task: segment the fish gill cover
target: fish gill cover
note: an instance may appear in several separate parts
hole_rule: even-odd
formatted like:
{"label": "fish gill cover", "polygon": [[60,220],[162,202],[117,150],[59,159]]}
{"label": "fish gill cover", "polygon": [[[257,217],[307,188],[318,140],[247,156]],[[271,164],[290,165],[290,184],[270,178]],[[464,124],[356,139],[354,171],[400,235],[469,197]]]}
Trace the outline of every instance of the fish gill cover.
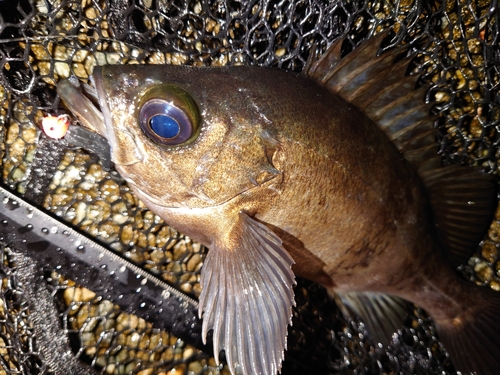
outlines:
{"label": "fish gill cover", "polygon": [[[258,65],[301,71],[310,53],[322,53],[335,39],[346,36],[344,54],[377,32],[393,27],[395,36],[390,46],[410,43],[419,54],[413,67],[423,71],[422,84],[429,84],[428,98],[434,100],[438,119],[436,152],[441,152],[444,163],[464,163],[483,166],[487,172],[498,174],[500,103],[498,95],[500,78],[499,19],[496,1],[451,0],[443,2],[415,1],[238,1],[80,0],[16,0],[0,2],[0,139],[2,183],[105,244],[123,256],[195,298],[200,295],[199,274],[207,250],[171,228],[138,201],[118,174],[103,169],[96,155],[46,138],[39,130],[40,121],[49,114],[55,116],[65,113],[54,88],[60,79],[72,77],[86,83],[95,64]],[[218,374],[213,358],[133,315],[126,314],[116,306],[50,269],[38,269],[32,260],[2,243],[0,307],[0,374],[62,374],[66,373],[147,374]],[[373,346],[361,321],[345,319],[321,287],[300,279],[295,290],[296,302],[282,374],[428,374],[455,373],[429,318],[416,307],[389,347]],[[467,279],[500,290],[499,271],[500,212],[496,214],[488,234],[475,254],[460,268]]]}

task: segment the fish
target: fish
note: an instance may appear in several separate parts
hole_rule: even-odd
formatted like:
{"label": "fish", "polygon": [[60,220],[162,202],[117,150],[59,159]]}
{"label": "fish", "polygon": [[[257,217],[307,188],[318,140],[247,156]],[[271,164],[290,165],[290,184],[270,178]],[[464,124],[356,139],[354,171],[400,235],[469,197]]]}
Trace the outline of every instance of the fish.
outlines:
{"label": "fish", "polygon": [[107,139],[116,169],[143,203],[173,227],[209,248],[201,273],[199,307],[204,341],[212,329],[215,359],[223,349],[232,375],[275,375],[281,369],[294,302],[295,274],[323,285],[345,314],[362,318],[375,342],[387,345],[404,321],[409,304],[414,303],[426,310],[435,322],[438,334],[457,370],[484,375],[495,374],[500,366],[500,295],[488,288],[480,287],[459,277],[454,269],[468,258],[481,240],[491,220],[496,198],[495,178],[476,167],[456,165],[443,166],[437,148],[432,102],[424,100],[427,88],[419,83],[419,74],[407,74],[414,54],[403,46],[379,54],[380,45],[388,34],[383,32],[342,56],[343,39],[336,40],[321,57],[312,56],[301,73],[272,68],[249,66],[213,67],[127,65],[95,67],[92,78],[95,89],[86,86],[85,93],[68,81],[58,83],[59,96],[82,124]]}

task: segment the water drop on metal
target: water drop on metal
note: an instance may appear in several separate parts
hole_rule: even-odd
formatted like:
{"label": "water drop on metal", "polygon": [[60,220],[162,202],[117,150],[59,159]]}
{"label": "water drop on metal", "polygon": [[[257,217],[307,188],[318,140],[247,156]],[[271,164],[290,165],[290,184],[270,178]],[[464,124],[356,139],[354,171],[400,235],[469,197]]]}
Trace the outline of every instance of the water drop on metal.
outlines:
{"label": "water drop on metal", "polygon": [[18,231],[20,234],[24,234],[31,231],[32,229],[33,231],[33,225],[31,224],[27,224],[27,225],[18,229]]}

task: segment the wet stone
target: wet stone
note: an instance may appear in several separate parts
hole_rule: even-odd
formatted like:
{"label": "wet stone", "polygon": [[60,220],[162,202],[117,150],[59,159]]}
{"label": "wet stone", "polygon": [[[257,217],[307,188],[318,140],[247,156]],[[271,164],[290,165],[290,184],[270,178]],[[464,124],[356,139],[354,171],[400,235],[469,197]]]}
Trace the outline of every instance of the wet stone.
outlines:
{"label": "wet stone", "polygon": [[491,268],[488,263],[484,261],[478,260],[475,265],[474,268],[474,272],[476,273],[476,277],[483,283],[486,283],[490,281],[493,275],[493,272]]}
{"label": "wet stone", "polygon": [[485,243],[481,251],[481,253],[485,260],[486,260],[491,264],[493,264],[499,257],[499,252],[498,248],[493,242],[489,241],[485,241]]}

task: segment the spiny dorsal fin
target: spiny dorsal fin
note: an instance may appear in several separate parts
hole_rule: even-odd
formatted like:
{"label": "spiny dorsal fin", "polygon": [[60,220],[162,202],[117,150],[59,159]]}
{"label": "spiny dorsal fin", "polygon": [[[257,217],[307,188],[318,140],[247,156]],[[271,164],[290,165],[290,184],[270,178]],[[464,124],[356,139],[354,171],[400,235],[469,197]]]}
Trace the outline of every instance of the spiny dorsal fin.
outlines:
{"label": "spiny dorsal fin", "polygon": [[345,57],[339,57],[344,39],[340,38],[318,59],[311,57],[304,72],[308,76],[363,111],[372,121],[380,127],[419,174],[429,194],[439,235],[442,240],[447,257],[455,267],[466,261],[481,239],[492,217],[495,199],[495,189],[492,176],[481,173],[479,169],[456,166],[442,167],[440,158],[437,154],[437,146],[434,125],[436,117],[431,114],[431,105],[424,102],[426,87],[416,88],[419,75],[407,76],[408,67],[414,56],[410,56],[395,62],[396,58],[404,53],[406,47],[399,47],[378,55],[381,42],[388,34],[387,30],[363,43]]}
{"label": "spiny dorsal fin", "polygon": [[405,52],[406,47],[393,48],[377,57],[381,41],[388,35],[388,31],[377,35],[359,46],[353,51],[344,57],[340,58],[341,47],[344,39],[337,40],[328,50],[325,54],[315,61],[313,57],[309,61],[304,72],[309,77],[323,85],[331,91],[359,108],[383,130],[401,152],[409,151],[403,148],[405,142],[400,144],[398,136],[402,135],[401,131],[417,122],[426,122],[420,126],[414,128],[412,134],[417,135],[432,128],[434,117],[430,116],[430,105],[424,103],[425,88],[415,89],[418,76],[406,76],[406,72],[413,57],[405,58],[398,62],[394,62],[397,56]]}

